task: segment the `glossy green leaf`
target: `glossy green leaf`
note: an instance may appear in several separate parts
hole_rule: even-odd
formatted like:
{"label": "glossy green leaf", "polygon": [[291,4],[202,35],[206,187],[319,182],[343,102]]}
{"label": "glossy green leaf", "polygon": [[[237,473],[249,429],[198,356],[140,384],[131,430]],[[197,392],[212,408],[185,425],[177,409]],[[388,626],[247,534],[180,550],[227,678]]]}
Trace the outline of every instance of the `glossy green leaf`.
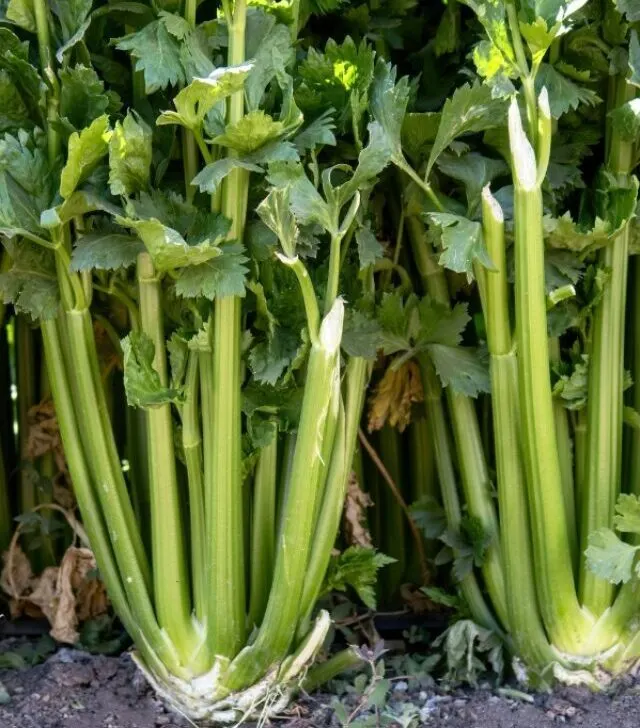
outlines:
{"label": "glossy green leaf", "polygon": [[139,238],[109,230],[85,234],[78,238],[71,259],[70,270],[75,271],[108,270],[115,270],[128,267],[135,264],[138,255],[144,251],[145,247]]}
{"label": "glossy green leaf", "polygon": [[144,332],[132,332],[121,341],[124,361],[124,384],[127,400],[130,406],[144,408],[153,408],[164,404],[181,402],[184,398],[183,393],[179,390],[162,386],[160,377],[153,365],[155,353],[155,347],[153,342]]}
{"label": "glossy green leaf", "polygon": [[79,132],[75,132],[69,137],[67,162],[62,170],[60,180],[60,193],[65,200],[75,191],[79,184],[89,176],[107,155],[109,147],[108,143],[109,121],[107,116],[103,115],[94,120],[90,126]]}
{"label": "glossy green leaf", "polygon": [[134,112],[129,112],[121,123],[117,121],[109,140],[109,184],[112,195],[128,196],[148,188],[152,158],[152,132],[145,122]]}

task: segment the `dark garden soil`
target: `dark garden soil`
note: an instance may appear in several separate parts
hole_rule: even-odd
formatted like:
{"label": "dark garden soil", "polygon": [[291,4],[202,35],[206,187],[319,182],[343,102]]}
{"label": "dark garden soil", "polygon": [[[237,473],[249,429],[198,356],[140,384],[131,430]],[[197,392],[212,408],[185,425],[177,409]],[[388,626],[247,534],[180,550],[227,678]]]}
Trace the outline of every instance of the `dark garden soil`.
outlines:
{"label": "dark garden soil", "polygon": [[[0,679],[8,694],[8,702],[0,705],[0,728],[154,728],[159,725],[168,728],[186,728],[189,723],[165,709],[153,695],[126,654],[119,657],[92,656],[75,650],[61,649],[42,664],[26,669],[0,671]],[[640,684],[630,680],[610,695],[595,695],[583,688],[564,688],[550,695],[537,696],[532,704],[482,690],[440,694],[436,691],[411,692],[406,683],[398,682],[390,701],[398,708],[404,702],[410,702],[420,709],[419,725],[456,728],[546,728],[563,724],[585,728],[638,728],[640,724]],[[283,728],[318,728],[339,726],[328,704],[332,697],[320,694],[303,699],[278,721],[271,722]],[[11,647],[10,640],[0,641],[0,652]]]}

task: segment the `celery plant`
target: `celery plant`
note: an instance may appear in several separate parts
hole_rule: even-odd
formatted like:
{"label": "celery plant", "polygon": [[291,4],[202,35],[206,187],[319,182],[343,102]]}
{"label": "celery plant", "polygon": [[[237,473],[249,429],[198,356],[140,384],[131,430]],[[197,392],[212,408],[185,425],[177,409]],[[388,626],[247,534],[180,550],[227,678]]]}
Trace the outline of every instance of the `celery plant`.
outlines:
{"label": "celery plant", "polygon": [[[124,11],[125,35],[118,6],[67,6],[34,0],[32,15],[20,15],[18,2],[10,2],[7,13],[27,39],[36,38],[41,70],[31,65],[29,46],[7,28],[0,29],[2,69],[31,105],[0,145],[3,232],[14,264],[2,280],[4,295],[40,322],[52,392],[80,511],[113,606],[137,646],[140,667],[163,696],[192,718],[234,721],[247,712],[278,710],[320,648],[329,628],[328,614],[314,611],[332,555],[374,350],[342,343],[345,320],[355,329],[375,301],[373,257],[360,247],[357,261],[350,240],[370,236],[367,206],[370,190],[391,158],[374,119],[353,165],[321,166],[317,154],[337,143],[331,113],[303,115],[295,95],[295,42],[302,20],[295,1],[284,15],[238,0],[205,7],[189,0],[181,13]],[[96,315],[119,333],[129,414],[128,481],[101,377],[92,322]],[[117,64],[126,80],[102,79],[91,65],[99,29],[118,37],[108,62]],[[365,571],[357,583],[370,589],[381,560],[367,550],[358,557]],[[324,675],[354,662],[349,653],[327,664]],[[30,295],[34,278],[47,281],[39,296]],[[121,61],[128,53],[132,70],[130,83]],[[350,299],[342,300],[345,267]],[[149,522],[149,545],[139,521]],[[359,111],[356,127],[364,123],[366,106]]]}
{"label": "celery plant", "polygon": [[[473,265],[484,264],[488,269],[478,275],[491,361],[495,451],[509,624],[516,654],[537,670],[555,665],[557,675],[577,660],[621,667],[620,657],[630,655],[626,624],[636,609],[627,584],[615,599],[611,584],[630,578],[613,572],[617,539],[609,529],[623,518],[630,501],[620,500],[617,519],[612,518],[620,484],[626,274],[630,220],[637,194],[637,182],[631,176],[634,147],[619,121],[633,109],[633,75],[624,67],[612,82],[607,104],[607,156],[593,196],[597,220],[591,231],[586,217],[575,223],[569,213],[558,219],[544,212],[564,203],[555,176],[566,172],[554,157],[553,135],[560,130],[554,122],[573,106],[598,104],[594,90],[560,86],[566,79],[559,59],[564,41],[570,53],[573,28],[583,22],[579,4],[554,3],[541,9],[529,2],[485,5],[469,1],[487,35],[474,51],[476,65],[495,98],[512,96],[508,113],[508,150],[496,134],[485,138],[503,152],[510,164],[513,187],[513,249],[515,272],[512,295],[508,293],[503,212],[488,190],[482,198],[484,225]],[[567,419],[561,410],[563,387],[553,388],[548,369],[563,370],[564,347],[573,345],[573,353],[585,345],[589,363],[584,441],[575,433],[576,451],[574,475]],[[580,309],[580,297],[590,293],[574,289],[587,265],[611,275],[597,300]],[[558,247],[582,252],[582,260],[574,259],[575,277],[553,288],[549,272],[557,259]],[[623,43],[630,28],[611,5],[604,9],[603,27],[616,29],[614,43]],[[446,161],[439,165],[444,174],[465,181],[463,166]],[[543,61],[552,42],[554,46],[556,67]],[[575,572],[575,542],[581,545],[579,577]],[[447,241],[444,228],[442,242],[450,247],[457,243],[454,232]],[[575,34],[604,43],[583,30]],[[513,328],[509,301],[514,296]],[[595,230],[599,223],[604,233],[599,239]],[[462,234],[463,219],[456,226]],[[582,511],[572,512],[578,502]]]}
{"label": "celery plant", "polygon": [[[551,669],[563,676],[567,668],[601,663],[618,671],[634,653],[633,629],[636,546],[624,542],[611,531],[636,532],[631,514],[636,498],[621,492],[624,369],[626,272],[638,186],[632,173],[637,160],[635,94],[638,54],[633,12],[612,2],[601,8],[583,7],[586,3],[482,2],[467,0],[483,33],[472,54],[480,79],[455,90],[438,115],[413,113],[404,119],[401,143],[395,147],[391,159],[405,177],[406,222],[416,269],[426,300],[405,300],[393,319],[382,309],[378,317],[391,341],[384,348],[421,361],[426,403],[448,529],[440,536],[446,547],[438,559],[454,558],[453,573],[476,621],[504,634],[507,646],[536,673]],[[460,344],[464,326],[460,298],[482,311],[483,324],[465,331],[465,343],[479,343],[486,335],[491,383],[483,380],[484,363],[467,350],[442,358],[444,345]],[[595,138],[606,132],[606,152],[592,181],[578,165],[589,149],[580,139],[568,159],[562,147],[581,124]],[[490,389],[494,438],[480,438],[474,394]],[[477,297],[459,289],[455,306],[444,268],[476,281]],[[604,52],[622,53],[628,48],[630,62],[617,64],[610,81]],[[497,476],[497,515],[487,482],[491,465]],[[462,515],[455,462],[469,515]],[[579,52],[590,48],[588,75]],[[472,150],[454,146],[463,135]],[[513,259],[514,279],[509,281],[506,270]],[[439,395],[442,384],[446,392],[446,411]],[[387,119],[374,100],[373,113]],[[495,195],[483,187],[498,183]],[[428,314],[436,301],[440,315]],[[625,583],[617,594],[611,585]],[[459,329],[452,325],[458,311]]]}

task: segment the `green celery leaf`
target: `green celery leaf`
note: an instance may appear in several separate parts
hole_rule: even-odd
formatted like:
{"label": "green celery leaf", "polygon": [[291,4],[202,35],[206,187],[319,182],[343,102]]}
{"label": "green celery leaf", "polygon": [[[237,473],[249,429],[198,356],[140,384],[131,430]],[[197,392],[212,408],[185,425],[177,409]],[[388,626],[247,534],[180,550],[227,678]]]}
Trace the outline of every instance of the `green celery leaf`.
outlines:
{"label": "green celery leaf", "polygon": [[582,355],[581,360],[575,363],[571,372],[566,374],[562,374],[553,387],[553,395],[560,398],[564,406],[569,410],[576,411],[583,409],[587,405],[588,383],[588,355]]}
{"label": "green celery leaf", "polygon": [[487,364],[479,358],[478,353],[471,348],[445,346],[438,344],[429,344],[428,351],[436,369],[437,373],[445,387],[449,386],[457,393],[476,398],[482,392],[488,393],[491,389],[489,370]]}
{"label": "green celery leaf", "polygon": [[19,129],[27,129],[32,127],[33,123],[30,118],[29,111],[23,100],[22,95],[19,89],[14,83],[9,73],[4,69],[0,69],[0,132],[13,131]]}
{"label": "green celery leaf", "polygon": [[301,342],[300,335],[284,327],[276,326],[273,334],[269,335],[265,341],[260,342],[252,348],[249,354],[249,365],[256,381],[263,384],[276,385],[283,375],[300,356],[302,346],[302,353],[306,352],[307,347],[305,343]]}
{"label": "green celery leaf", "polygon": [[171,381],[172,387],[178,389],[183,386],[185,376],[187,368],[189,350],[188,341],[179,332],[174,332],[167,342],[167,350],[169,355],[169,359],[171,375]]}
{"label": "green celery leaf", "polygon": [[130,406],[144,408],[151,408],[170,403],[175,403],[183,401],[185,395],[179,390],[163,386],[158,373],[153,365],[155,353],[155,346],[150,337],[144,332],[132,332],[121,341],[124,363],[124,383],[127,400]]}
{"label": "green celery leaf", "polygon": [[606,221],[597,217],[592,228],[586,230],[573,220],[570,212],[566,212],[561,218],[556,218],[546,215],[543,220],[546,240],[548,245],[554,248],[581,252],[594,250],[604,247],[619,235],[622,228],[615,229]]}
{"label": "green celery leaf", "polygon": [[488,41],[482,41],[475,46],[473,56],[476,67],[480,76],[482,76],[492,92],[492,97],[498,99],[506,99],[515,94],[516,89],[511,79],[517,76],[517,70],[507,61],[494,44]]}
{"label": "green celery leaf", "polygon": [[490,39],[506,54],[510,56],[514,56],[514,54],[509,37],[506,21],[506,10],[504,0],[490,0],[487,2],[484,0],[463,0],[464,4],[470,7],[475,13],[485,29]]}
{"label": "green celery leaf", "polygon": [[584,272],[584,263],[577,256],[570,252],[561,250],[547,249],[545,252],[545,290],[549,294],[560,288],[571,285],[575,286],[582,277]]}
{"label": "green celery leaf", "polygon": [[612,123],[612,127],[622,140],[632,142],[636,140],[640,135],[640,98],[636,98],[629,101],[610,112],[609,115]]}
{"label": "green celery leaf", "polygon": [[[394,152],[391,138],[387,135],[379,122],[375,121],[369,123],[368,128],[369,137],[367,145],[360,153],[358,159],[358,164],[350,180],[338,187],[338,198],[342,205],[350,200],[360,188],[370,185],[392,160]],[[397,160],[400,166],[407,163],[402,160]]]}
{"label": "green celery leaf", "polygon": [[108,201],[96,190],[86,185],[83,189],[75,191],[69,198],[57,206],[43,210],[40,217],[40,227],[47,229],[56,228],[76,217],[100,210],[114,216],[122,215],[122,210]]}
{"label": "green celery leaf", "polygon": [[376,359],[378,351],[383,343],[383,335],[380,325],[376,320],[357,310],[347,309],[345,319],[343,331],[342,346],[345,352],[350,356],[372,360]]}
{"label": "green celery leaf", "polygon": [[369,103],[369,90],[374,77],[374,51],[368,43],[363,42],[358,45],[348,36],[341,45],[329,38],[323,52],[310,48],[306,57],[297,69],[302,81],[296,90],[296,99],[306,114],[316,115],[330,108],[337,109],[337,124],[342,131],[350,127],[356,134]]}
{"label": "green celery leaf", "polygon": [[233,169],[241,168],[251,172],[262,172],[262,168],[256,164],[241,158],[227,156],[215,161],[205,166],[194,178],[191,182],[191,184],[198,187],[201,192],[205,192],[213,195],[216,193],[221,183]]}
{"label": "green celery leaf", "polygon": [[262,110],[256,110],[248,113],[237,122],[227,126],[224,133],[214,138],[214,143],[234,149],[241,154],[250,154],[269,142],[279,138],[285,131],[283,123],[275,120]]}
{"label": "green celery leaf", "polygon": [[565,21],[587,4],[588,0],[524,0],[521,5],[522,11],[529,20],[532,21],[538,18],[543,19],[549,26]]}
{"label": "green celery leaf", "polygon": [[327,203],[306,175],[303,166],[299,163],[275,163],[270,165],[267,180],[273,187],[290,187],[290,193],[291,209],[297,221],[303,225],[316,223],[328,231],[333,231],[335,226],[333,217]]}
{"label": "green celery leaf", "polygon": [[287,74],[286,69],[293,61],[295,57],[295,52],[292,45],[291,30],[283,24],[274,24],[261,39],[254,53],[248,53],[253,61],[253,67],[247,79],[245,86],[245,92],[248,111],[254,111],[259,108],[266,89],[270,82],[275,78],[283,85]]}
{"label": "green celery leaf", "polygon": [[94,120],[107,112],[110,105],[110,100],[104,89],[104,84],[93,69],[81,65],[63,68],[59,70],[60,90],[60,116],[68,121],[78,131],[91,124]]}
{"label": "green celery leaf", "polygon": [[616,6],[619,12],[625,15],[628,21],[635,22],[640,20],[640,0],[614,0]]}
{"label": "green celery leaf", "polygon": [[506,107],[503,101],[493,98],[489,86],[477,84],[470,86],[465,84],[454,92],[453,96],[445,102],[437,135],[432,148],[427,165],[427,177],[431,172],[434,164],[445,149],[454,141],[461,136],[486,130],[503,125]]}
{"label": "green celery leaf", "polygon": [[299,132],[292,140],[298,152],[302,153],[308,150],[315,150],[319,147],[324,146],[335,146],[337,142],[334,134],[335,124],[333,118],[333,109],[328,109]]}
{"label": "green celery leaf", "polygon": [[460,9],[457,3],[450,3],[446,6],[438,27],[434,41],[434,52],[437,57],[456,51],[459,48],[461,40],[460,35]]}
{"label": "green celery leaf", "polygon": [[617,514],[614,517],[614,527],[620,532],[640,534],[640,500],[637,495],[629,494],[621,494],[618,498],[615,509]]}
{"label": "green celery leaf", "polygon": [[152,131],[135,111],[130,111],[122,122],[117,121],[109,141],[109,187],[113,195],[128,196],[148,188],[152,156]]}
{"label": "green celery leaf", "polygon": [[392,159],[396,165],[401,165],[404,161],[401,138],[402,128],[410,93],[408,77],[403,77],[396,85],[396,70],[391,65],[379,60],[376,66],[370,106],[373,118],[380,126],[384,134],[386,146],[390,149]]}
{"label": "green celery leaf", "polygon": [[[542,64],[536,78],[536,88],[539,93],[543,87],[547,88],[551,113],[556,120],[571,110],[575,110],[582,104],[593,107],[602,101],[593,90],[580,85],[558,70],[558,66],[552,66],[548,64]],[[573,67],[566,65],[567,70],[578,72]]]}
{"label": "green celery leaf", "polygon": [[375,588],[379,569],[395,562],[396,560],[373,549],[356,546],[351,546],[336,557],[333,557],[329,565],[322,590],[323,595],[335,591],[346,591],[347,587],[352,587],[366,606],[372,609],[376,608]]}
{"label": "green celery leaf", "polygon": [[471,152],[460,156],[443,154],[438,160],[437,165],[440,171],[450,177],[463,183],[466,192],[468,211],[469,216],[473,216],[478,209],[481,201],[481,196],[483,188],[495,179],[507,175],[509,170],[504,161],[489,158],[475,152]]}
{"label": "green celery leaf", "polygon": [[451,347],[455,347],[461,343],[464,331],[471,320],[466,304],[459,303],[451,308],[440,303],[426,295],[422,300],[418,302],[417,308],[419,319],[419,330],[416,330],[413,336],[420,346],[432,343],[436,343]]}
{"label": "green celery leaf", "polygon": [[500,682],[504,667],[504,644],[502,638],[491,630],[482,627],[469,619],[461,619],[457,621],[433,642],[433,647],[443,651],[443,655],[446,659],[446,668],[445,679],[447,684],[454,685],[464,683],[477,686],[479,679],[488,672],[493,671]]}
{"label": "green celery leaf", "polygon": [[159,19],[150,23],[137,32],[120,39],[116,47],[121,50],[130,52],[136,61],[135,70],[143,72],[147,95],[171,85],[175,86],[184,84],[187,79],[181,58],[179,40],[169,32],[166,21]]}
{"label": "green celery leaf", "polygon": [[93,0],[49,0],[49,6],[52,11],[57,17],[62,30],[62,36],[65,42],[74,37],[85,24],[92,8]]}
{"label": "green celery leaf", "polygon": [[28,46],[22,43],[14,33],[7,28],[0,26],[0,66],[10,77],[15,87],[20,91],[22,102],[28,110],[32,122],[37,122],[44,127],[45,119],[44,111],[45,105],[44,100],[46,87],[43,82],[37,69],[28,62]]}
{"label": "green celery leaf", "polygon": [[359,260],[360,269],[362,270],[374,264],[384,256],[384,249],[373,232],[370,227],[359,227],[355,234]]}
{"label": "green celery leaf", "polygon": [[5,304],[12,303],[18,313],[25,313],[35,320],[54,318],[58,314],[59,293],[53,252],[23,240],[19,242],[5,240],[4,245],[11,259],[11,268],[6,272],[0,274],[0,295]]}
{"label": "green celery leaf", "polygon": [[274,334],[277,323],[277,319],[270,310],[263,285],[256,281],[247,281],[247,287],[255,297],[256,318],[253,325],[255,329],[266,333],[270,336]]}
{"label": "green celery leaf", "polygon": [[439,259],[441,265],[455,272],[466,274],[470,281],[474,275],[474,263],[478,263],[489,270],[494,270],[494,266],[487,252],[483,237],[481,224],[463,217],[446,213],[429,213],[428,217],[441,231],[441,243],[444,250]]}
{"label": "green celery leaf", "polygon": [[527,23],[520,23],[520,30],[530,49],[532,56],[533,62],[537,65],[541,62],[556,37],[561,28],[561,24],[552,21],[549,23],[542,17],[536,15],[534,21]]}
{"label": "green celery leaf", "polygon": [[121,223],[135,230],[149,253],[157,270],[162,271],[172,270],[189,266],[194,266],[198,267],[205,262],[223,255],[222,249],[218,246],[227,236],[230,226],[229,221],[222,216],[214,213],[202,216],[202,221],[197,238],[187,242],[178,231],[165,225],[158,220],[153,218],[145,220],[122,219]]}
{"label": "green celery leaf", "polygon": [[176,111],[164,111],[157,119],[157,125],[178,124],[193,130],[199,130],[208,112],[215,106],[234,93],[241,90],[252,67],[252,63],[245,63],[240,65],[214,69],[209,75],[203,78],[196,77],[174,97],[173,101]]}
{"label": "green celery leaf", "polygon": [[632,176],[616,177],[606,172],[601,172],[598,176],[598,185],[596,191],[596,207],[597,215],[591,227],[576,223],[568,212],[560,218],[545,216],[543,222],[547,244],[552,247],[572,250],[578,252],[590,251],[603,247],[618,236],[635,216],[638,188],[638,179]]}
{"label": "green celery leaf", "polygon": [[385,293],[377,311],[377,319],[383,333],[381,345],[387,355],[397,352],[411,350],[412,340],[419,331],[420,323],[417,307],[418,301],[417,297],[411,296],[404,302],[400,293]]}
{"label": "green celery leaf", "polygon": [[277,237],[287,257],[295,258],[299,231],[295,218],[291,210],[291,187],[286,187],[272,188],[268,195],[260,204],[257,209],[258,216]]}
{"label": "green celery leaf", "polygon": [[409,157],[416,160],[420,160],[427,157],[429,149],[436,139],[442,115],[438,112],[428,112],[420,113],[410,112],[405,115],[403,122],[401,135],[403,148]]}
{"label": "green celery leaf", "polygon": [[50,8],[57,17],[61,27],[63,44],[57,49],[56,58],[62,64],[64,60],[64,54],[82,40],[91,23],[90,14],[94,0],[50,0]]}
{"label": "green celery leaf", "polygon": [[6,19],[14,23],[28,32],[35,33],[37,28],[33,4],[33,0],[9,0],[6,8],[5,15]]}
{"label": "green celery leaf", "polygon": [[304,389],[292,384],[274,386],[250,381],[242,392],[242,411],[248,417],[249,426],[253,425],[262,417],[272,418],[277,417],[280,432],[289,432],[295,429],[298,425]]}
{"label": "green celery leaf", "polygon": [[602,527],[589,535],[589,544],[585,552],[588,568],[597,576],[613,584],[625,583],[629,581],[638,567],[634,565],[636,554],[640,546],[634,546],[623,541],[611,530]]}
{"label": "green celery leaf", "polygon": [[107,154],[109,148],[108,143],[109,121],[108,116],[104,115],[94,120],[91,125],[80,132],[74,132],[69,138],[67,162],[62,170],[60,180],[60,195],[66,199],[75,191],[79,184],[83,181],[92,173]]}
{"label": "green celery leaf", "polygon": [[138,237],[106,230],[86,234],[79,237],[73,252],[70,267],[71,271],[98,270],[115,270],[133,265],[136,261],[138,255],[146,250]]}
{"label": "green celery leaf", "polygon": [[11,233],[12,229],[23,229],[33,233],[40,233],[40,215],[49,205],[53,196],[53,180],[49,170],[45,146],[46,142],[39,132],[30,135],[23,131],[14,136],[7,134],[0,140],[0,226],[4,235],[11,237],[16,233]]}
{"label": "green celery leaf", "polygon": [[410,509],[411,516],[417,526],[423,534],[427,540],[438,539],[447,531],[447,523],[446,514],[441,504],[432,496],[422,496],[419,500],[411,504]]}
{"label": "green celery leaf", "polygon": [[228,244],[220,248],[222,254],[199,265],[190,266],[182,270],[176,284],[176,295],[186,298],[204,297],[210,300],[231,296],[245,296],[245,281],[248,270],[246,266],[247,258],[244,253],[244,248],[239,244]]}

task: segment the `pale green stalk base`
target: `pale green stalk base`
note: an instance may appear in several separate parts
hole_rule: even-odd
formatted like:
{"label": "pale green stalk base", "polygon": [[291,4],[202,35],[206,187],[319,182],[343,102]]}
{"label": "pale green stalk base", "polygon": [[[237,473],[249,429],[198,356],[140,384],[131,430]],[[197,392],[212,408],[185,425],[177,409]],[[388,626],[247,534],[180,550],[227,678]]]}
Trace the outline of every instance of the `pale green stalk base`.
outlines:
{"label": "pale green stalk base", "polygon": [[183,680],[163,669],[159,671],[151,669],[140,655],[134,654],[134,660],[156,692],[175,710],[192,721],[198,721],[200,725],[236,725],[245,720],[256,719],[262,721],[276,716],[284,710],[299,690],[309,668],[324,643],[330,627],[331,621],[327,612],[321,611],[310,632],[295,653],[282,662],[273,664],[260,679],[248,687],[233,692],[228,688],[227,677],[228,661],[223,658],[217,661],[209,672],[192,679]]}
{"label": "pale green stalk base", "polygon": [[267,603],[275,560],[276,532],[276,516],[278,448],[278,433],[275,424],[272,441],[262,449],[255,472],[253,490],[251,549],[250,572],[250,593],[249,626],[253,628],[261,623]]}

